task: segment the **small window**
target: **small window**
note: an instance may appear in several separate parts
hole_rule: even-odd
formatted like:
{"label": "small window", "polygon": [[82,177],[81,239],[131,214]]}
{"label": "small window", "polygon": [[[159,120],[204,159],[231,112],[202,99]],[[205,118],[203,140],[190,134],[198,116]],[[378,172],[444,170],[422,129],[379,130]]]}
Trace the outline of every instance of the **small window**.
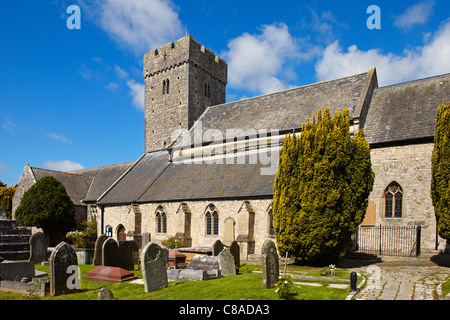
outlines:
{"label": "small window", "polygon": [[272,210],[271,208],[268,214],[268,226],[269,224],[268,232],[269,236],[275,236],[275,232],[273,224],[273,215]]}
{"label": "small window", "polygon": [[402,218],[403,202],[403,193],[402,189],[398,183],[392,182],[386,189],[384,194],[385,204],[385,218]]}
{"label": "small window", "polygon": [[105,232],[106,236],[111,237],[112,237],[112,230],[113,230],[112,226],[108,225],[105,227]]}

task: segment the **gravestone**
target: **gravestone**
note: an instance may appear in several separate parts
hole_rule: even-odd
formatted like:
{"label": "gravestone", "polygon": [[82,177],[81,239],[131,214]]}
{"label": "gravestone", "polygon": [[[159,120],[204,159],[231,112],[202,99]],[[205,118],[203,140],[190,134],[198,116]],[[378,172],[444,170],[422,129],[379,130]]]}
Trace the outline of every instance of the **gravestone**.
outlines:
{"label": "gravestone", "polygon": [[192,258],[187,266],[188,269],[211,271],[214,269],[220,269],[218,256],[210,256],[201,254],[197,254],[199,255],[196,255]]}
{"label": "gravestone", "polygon": [[119,265],[119,267],[128,270],[133,270],[134,268],[134,260],[136,259],[133,259],[135,254],[138,249],[138,244],[134,241],[120,241],[118,251],[119,255],[118,259]]}
{"label": "gravestone", "polygon": [[106,239],[109,237],[104,234],[101,234],[101,235],[97,237],[95,244],[94,252],[93,265],[96,266],[102,265],[102,256],[103,245]]}
{"label": "gravestone", "polygon": [[213,245],[212,248],[212,255],[214,256],[218,256],[220,252],[224,249],[225,246],[224,245],[220,240],[216,240]]}
{"label": "gravestone", "polygon": [[42,232],[39,232],[35,233],[31,236],[29,241],[30,245],[30,256],[29,260],[35,263],[39,263],[45,260],[46,260],[46,254],[48,243],[47,239],[43,233]]}
{"label": "gravestone", "polygon": [[236,275],[236,268],[233,255],[232,255],[228,249],[224,249],[219,253],[218,257],[219,263],[219,268],[221,271],[222,276],[226,277],[227,276]]}
{"label": "gravestone", "polygon": [[168,278],[167,274],[164,254],[160,246],[155,243],[150,242],[146,245],[142,251],[141,257],[142,267],[142,273],[144,281],[144,286],[145,292],[149,292],[163,288],[168,286]]}
{"label": "gravestone", "polygon": [[240,248],[239,244],[235,241],[233,241],[229,247],[229,250],[232,255],[233,255],[236,268],[236,273],[240,272],[239,271],[240,263]]}
{"label": "gravestone", "polygon": [[108,238],[108,239],[104,241],[102,248],[102,265],[105,266],[111,266],[115,267],[118,266],[119,259],[118,245],[116,241],[112,238]]}
{"label": "gravestone", "polygon": [[75,251],[67,242],[61,242],[54,249],[50,257],[50,295],[52,296],[77,292],[79,288],[78,269],[78,263]]}
{"label": "gravestone", "polygon": [[114,297],[113,293],[107,288],[106,287],[102,287],[99,292],[98,295],[98,300],[117,300]]}
{"label": "gravestone", "polygon": [[278,281],[279,271],[279,262],[277,250],[276,246],[274,242],[270,240],[266,240],[263,245],[261,253],[262,275],[263,276],[262,280],[262,284],[264,288],[273,288]]}

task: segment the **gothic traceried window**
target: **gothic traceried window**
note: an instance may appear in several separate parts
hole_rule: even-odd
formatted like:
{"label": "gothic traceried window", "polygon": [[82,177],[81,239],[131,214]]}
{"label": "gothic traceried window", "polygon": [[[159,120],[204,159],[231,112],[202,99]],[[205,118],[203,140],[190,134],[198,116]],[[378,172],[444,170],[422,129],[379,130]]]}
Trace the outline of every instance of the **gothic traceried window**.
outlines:
{"label": "gothic traceried window", "polygon": [[219,233],[219,215],[214,205],[210,204],[212,205],[209,205],[206,211],[205,217],[206,223],[206,234],[209,235],[218,235]]}
{"label": "gothic traceried window", "polygon": [[392,182],[386,189],[384,194],[385,206],[385,218],[402,218],[403,202],[403,193],[402,189],[398,183]]}
{"label": "gothic traceried window", "polygon": [[157,233],[167,233],[167,219],[166,214],[161,206],[159,207],[158,208],[156,214],[157,229]]}

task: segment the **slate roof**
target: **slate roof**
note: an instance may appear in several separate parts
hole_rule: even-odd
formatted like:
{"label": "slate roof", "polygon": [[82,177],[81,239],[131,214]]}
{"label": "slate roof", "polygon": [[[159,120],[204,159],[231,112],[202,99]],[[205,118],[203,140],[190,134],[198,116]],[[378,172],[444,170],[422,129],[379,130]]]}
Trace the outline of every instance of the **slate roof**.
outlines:
{"label": "slate roof", "polygon": [[50,176],[54,177],[65,186],[66,191],[68,195],[74,204],[84,206],[85,204],[81,203],[82,198],[83,199],[87,192],[91,183],[92,178],[90,177],[77,174],[63,172],[44,169],[34,167],[30,167],[37,181],[44,176]]}
{"label": "slate roof", "polygon": [[170,164],[169,160],[170,158],[168,150],[159,151],[148,153],[141,157],[120,180],[115,183],[97,203],[103,204],[130,203],[139,199],[141,195],[145,192],[166,168]]}
{"label": "slate roof", "polygon": [[443,102],[448,103],[450,100],[450,74],[445,74],[440,76],[432,77],[399,84],[378,88],[374,91],[366,119],[364,130],[365,136],[369,144],[373,145],[382,143],[403,142],[413,140],[431,138],[434,136],[434,129],[437,109]]}
{"label": "slate roof", "polygon": [[[261,96],[209,107],[189,131],[194,132],[200,130],[204,133],[208,129],[220,130],[225,138],[227,129],[240,129],[244,130],[253,129],[257,131],[261,129],[282,131],[300,128],[304,122],[321,108],[329,107],[331,116],[334,115],[335,110],[340,111],[347,106],[351,119],[368,73],[360,74],[304,86]],[[172,147],[182,147],[187,140],[180,139],[174,143]],[[202,142],[210,142],[204,134]]]}
{"label": "slate roof", "polygon": [[96,201],[109,187],[125,173],[127,169],[131,167],[134,162],[125,163],[112,165],[93,168],[74,171],[71,171],[71,173],[75,173],[81,175],[91,177],[91,183],[89,188],[82,199],[83,201],[88,202]]}

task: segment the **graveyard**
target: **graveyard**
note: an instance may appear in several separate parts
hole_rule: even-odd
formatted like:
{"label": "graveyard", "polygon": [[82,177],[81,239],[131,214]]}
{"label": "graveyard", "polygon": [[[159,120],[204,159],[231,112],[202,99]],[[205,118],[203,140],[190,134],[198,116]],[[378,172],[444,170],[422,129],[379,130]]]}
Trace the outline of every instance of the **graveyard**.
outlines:
{"label": "graveyard", "polygon": [[[91,263],[79,263],[76,251],[68,243],[62,242],[52,249],[48,261],[43,256],[42,251],[46,244],[38,243],[39,250],[34,250],[35,261],[3,261],[0,265],[5,270],[8,263],[23,264],[28,269],[34,266],[35,276],[26,274],[34,280],[28,283],[22,279],[2,281],[0,287],[0,300],[27,300],[31,299],[54,300],[232,300],[278,300],[283,298],[278,292],[289,278],[295,292],[289,299],[304,300],[345,300],[350,292],[350,271],[340,268],[300,266],[292,264],[278,256],[275,245],[271,240],[265,243],[259,259],[248,261],[239,261],[239,247],[232,243],[229,247],[216,240],[210,250],[203,248],[202,254],[193,255],[187,263],[186,256],[177,250],[167,249],[155,243],[148,243],[140,252],[132,241],[121,241],[117,243],[114,239],[100,236],[97,240],[95,252]],[[359,277],[358,284],[364,278]]]}

